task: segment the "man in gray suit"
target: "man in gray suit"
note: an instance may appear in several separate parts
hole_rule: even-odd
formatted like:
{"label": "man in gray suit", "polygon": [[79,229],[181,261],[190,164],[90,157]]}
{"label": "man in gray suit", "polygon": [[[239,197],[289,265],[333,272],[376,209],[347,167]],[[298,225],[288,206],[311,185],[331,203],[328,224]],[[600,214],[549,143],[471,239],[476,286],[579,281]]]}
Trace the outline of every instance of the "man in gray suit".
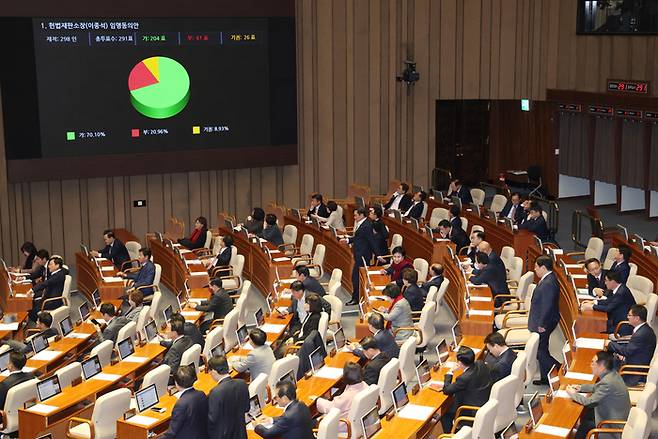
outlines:
{"label": "man in gray suit", "polygon": [[[613,355],[609,352],[599,351],[592,359],[592,372],[600,380],[595,384],[569,385],[566,390],[573,400],[585,407],[585,413],[576,434],[576,439],[582,439],[586,437],[588,432],[604,420],[612,420],[627,421],[631,406],[629,394],[627,387],[621,376],[614,369]],[[613,439],[615,435],[601,435],[601,439]],[[583,393],[592,393],[589,397]]]}
{"label": "man in gray suit", "polygon": [[184,352],[194,344],[191,338],[184,334],[184,322],[173,318],[170,323],[170,329],[167,336],[172,340],[172,343],[164,358],[162,363],[170,366],[172,375],[176,374],[178,369],[181,364],[181,358]]}
{"label": "man in gray suit", "polygon": [[102,342],[106,340],[110,340],[116,344],[119,330],[131,321],[126,316],[115,316],[116,312],[115,306],[111,303],[103,303],[100,308],[100,312],[106,323],[104,328],[101,330],[101,326],[97,326],[97,330],[100,334],[99,338],[99,342]]}
{"label": "man in gray suit", "polygon": [[248,370],[250,374],[250,381],[252,381],[262,373],[269,375],[273,364],[276,360],[271,347],[266,344],[267,336],[265,332],[259,328],[255,328],[250,331],[249,336],[250,341],[254,348],[249,352],[247,356],[233,357],[229,360],[233,369],[240,373],[244,372]]}
{"label": "man in gray suit", "polygon": [[129,310],[125,316],[132,321],[136,323],[138,322],[139,316],[144,307],[143,302],[144,297],[142,292],[138,290],[134,290],[129,293],[128,301],[130,306]]}

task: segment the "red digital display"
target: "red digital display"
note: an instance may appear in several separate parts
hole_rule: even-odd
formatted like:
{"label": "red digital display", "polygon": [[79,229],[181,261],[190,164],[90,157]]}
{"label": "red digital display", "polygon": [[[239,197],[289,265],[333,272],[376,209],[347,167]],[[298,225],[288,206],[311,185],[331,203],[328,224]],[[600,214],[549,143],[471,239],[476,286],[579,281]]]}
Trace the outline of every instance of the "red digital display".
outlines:
{"label": "red digital display", "polygon": [[629,93],[636,94],[649,94],[649,82],[645,81],[611,80],[608,80],[608,84],[607,88],[609,92]]}

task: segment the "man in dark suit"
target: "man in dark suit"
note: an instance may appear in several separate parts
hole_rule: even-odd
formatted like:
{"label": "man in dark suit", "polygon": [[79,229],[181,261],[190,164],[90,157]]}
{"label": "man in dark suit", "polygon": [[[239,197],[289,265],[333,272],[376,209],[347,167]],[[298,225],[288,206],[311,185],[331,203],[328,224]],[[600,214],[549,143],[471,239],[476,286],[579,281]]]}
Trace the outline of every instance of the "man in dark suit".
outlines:
{"label": "man in dark suit", "polygon": [[462,185],[461,181],[459,179],[455,179],[450,183],[448,191],[448,197],[458,197],[461,201],[462,205],[465,206],[473,202],[472,196],[469,189]]}
{"label": "man in dark suit", "polygon": [[126,247],[123,242],[115,238],[114,232],[111,230],[106,230],[103,234],[103,238],[106,245],[104,248],[98,251],[92,251],[91,254],[95,257],[102,257],[111,260],[115,267],[121,269],[124,262],[130,261],[130,257]]}
{"label": "man in dark suit", "polygon": [[440,220],[438,227],[440,235],[442,239],[450,239],[456,246],[457,251],[464,247],[468,246],[469,240],[465,233],[461,227],[457,228],[453,228],[448,220]]}
{"label": "man in dark suit", "polygon": [[192,306],[198,311],[212,313],[212,320],[206,320],[201,326],[201,333],[205,333],[209,328],[213,320],[218,319],[223,319],[234,307],[233,302],[230,296],[222,287],[222,280],[219,278],[213,278],[210,282],[210,290],[212,291],[212,295],[209,300],[205,300],[197,304],[189,304]]}
{"label": "man in dark suit", "polygon": [[[582,310],[592,310],[606,312],[608,317],[607,321],[606,332],[610,334],[614,332],[619,322],[626,320],[626,317],[631,306],[636,303],[634,297],[629,289],[625,284],[621,283],[621,272],[609,270],[605,275],[605,281],[607,289],[606,295],[606,299],[598,300],[596,304],[592,301],[583,302],[581,306]],[[629,328],[623,328],[620,332],[623,335],[627,335],[631,332]]]}
{"label": "man in dark suit", "polygon": [[540,368],[540,379],[532,382],[536,385],[548,385],[547,376],[552,366],[560,363],[551,356],[549,349],[549,342],[551,334],[559,322],[559,297],[560,291],[557,279],[553,271],[553,261],[549,256],[543,255],[536,258],[534,269],[536,276],[540,278],[532,296],[531,305],[528,318],[528,331],[539,333],[539,344],[537,354],[537,358]]}
{"label": "man in dark suit", "polygon": [[219,251],[215,258],[214,262],[211,263],[212,267],[210,270],[212,273],[212,268],[228,267],[230,263],[232,256],[232,247],[234,243],[234,238],[230,235],[227,234],[221,237],[222,242],[222,246]]}
{"label": "man in dark suit", "polygon": [[489,354],[485,360],[485,362],[489,365],[491,372],[492,384],[510,375],[513,362],[517,359],[517,354],[506,345],[503,335],[498,332],[493,332],[485,337],[485,345]]}
{"label": "man in dark suit", "polygon": [[326,206],[323,202],[323,197],[320,193],[316,193],[312,195],[311,194],[310,207],[308,210],[307,214],[309,218],[313,215],[317,215],[324,218],[328,218],[330,214]]}
{"label": "man in dark suit", "polygon": [[162,363],[170,366],[172,375],[176,373],[181,363],[181,358],[184,352],[194,344],[191,338],[184,333],[184,323],[179,320],[172,319],[169,324],[168,338],[172,341],[170,346],[162,362]]}
{"label": "man in dark suit", "polygon": [[422,215],[425,205],[424,203],[427,197],[427,193],[423,191],[419,191],[413,195],[413,202],[411,206],[405,211],[404,210],[403,216],[407,218],[413,218],[417,220],[422,220]]}
{"label": "man in dark suit", "polygon": [[460,229],[465,233],[466,232],[463,228],[463,226],[460,215],[461,211],[460,207],[456,205],[451,205],[448,211],[448,220],[454,232]]}
{"label": "man in dark suit", "polygon": [[174,382],[178,391],[178,399],[173,407],[168,429],[162,437],[162,439],[204,439],[208,438],[207,432],[208,404],[208,400],[204,392],[198,390],[193,387],[196,378],[196,374],[194,366],[180,367],[174,376]]}
{"label": "man in dark suit", "polygon": [[302,402],[297,400],[295,385],[289,381],[278,382],[273,398],[278,407],[284,408],[283,415],[275,418],[261,417],[256,421],[255,432],[262,437],[267,439],[279,437],[282,439],[313,439],[314,437],[312,430],[313,426],[313,422],[310,411],[306,405]]}
{"label": "man in dark suit", "polygon": [[[139,250],[139,255],[138,260],[140,264],[140,268],[137,272],[131,273],[118,272],[117,276],[124,278],[133,280],[134,282],[131,289],[136,289],[143,286],[152,285],[154,281],[156,269],[154,263],[150,261],[151,253],[151,249],[144,247]],[[140,288],[145,298],[153,295],[154,291],[152,287]]]}
{"label": "man in dark suit", "polygon": [[364,381],[368,384],[377,384],[381,370],[390,360],[390,357],[381,351],[378,343],[373,336],[366,336],[360,343],[363,354],[368,361],[363,369],[363,373]]}
{"label": "man in dark suit", "polygon": [[626,283],[630,274],[630,268],[629,261],[632,255],[632,251],[629,247],[621,244],[618,248],[618,252],[615,258],[615,261],[611,267],[609,271],[615,271],[620,273],[620,282],[624,284]]}
{"label": "man in dark suit", "polygon": [[[292,314],[289,331],[291,335],[299,332],[309,313],[305,306],[308,296],[316,293],[306,292],[301,281],[295,281],[290,285],[291,303],[287,310],[287,314]],[[329,315],[331,312],[331,307],[329,303],[320,296],[319,295],[320,302],[321,300],[322,311],[327,312]]]}
{"label": "man in dark suit", "polygon": [[519,192],[515,192],[511,194],[511,198],[500,213],[499,218],[507,218],[511,219],[512,223],[516,225],[520,224],[523,220],[524,214],[524,209],[521,203],[521,198]]}
{"label": "man in dark suit", "polygon": [[346,304],[349,306],[353,306],[358,304],[359,300],[359,268],[363,266],[364,259],[367,265],[372,258],[373,254],[377,255],[378,248],[378,244],[375,239],[371,223],[367,218],[368,212],[365,207],[359,207],[354,212],[354,218],[355,222],[353,236],[349,238],[345,238],[340,241],[351,244],[354,257],[354,265],[352,273],[352,282],[353,288],[351,301]]}
{"label": "man in dark suit", "polygon": [[310,276],[310,272],[308,268],[303,265],[299,265],[294,268],[294,270],[297,274],[297,280],[301,282],[303,286],[305,291],[313,292],[321,296],[325,296],[326,292],[324,288],[317,279]]}
{"label": "man in dark suit", "polygon": [[61,297],[63,292],[65,280],[69,272],[63,266],[63,260],[59,257],[51,257],[48,263],[48,272],[44,281],[34,286],[28,294],[33,295],[32,302],[32,308],[29,313],[29,318],[34,322],[37,318],[37,313],[43,308],[45,310],[53,310],[59,307],[64,303],[60,300],[53,300],[43,304],[46,300],[54,298]]}
{"label": "man in dark suit", "polygon": [[405,183],[401,183],[393,194],[389,201],[384,205],[384,209],[389,210],[399,210],[402,212],[406,212],[411,206],[413,202],[412,197],[408,194],[409,186]]}
{"label": "man in dark suit", "polygon": [[[368,324],[369,330],[372,334],[377,345],[381,352],[390,358],[398,358],[400,349],[395,340],[395,337],[390,330],[385,328],[386,322],[380,313],[371,313],[368,319]],[[356,343],[350,343],[347,348],[360,358],[366,360],[367,358],[364,352],[363,347]]]}
{"label": "man in dark suit", "polygon": [[18,273],[22,273],[13,279],[17,282],[28,280],[32,281],[33,286],[39,279],[46,277],[47,269],[46,268],[50,258],[49,252],[44,249],[40,249],[35,255],[30,269],[19,269]]}
{"label": "man in dark suit", "polygon": [[234,379],[229,375],[230,369],[227,361],[224,356],[211,357],[207,364],[211,377],[217,384],[210,392],[209,396],[208,427],[208,439],[222,439],[226,438],[247,439],[245,420],[245,414],[249,412],[250,406],[248,385],[242,379]]}
{"label": "man in dark suit", "polygon": [[116,311],[115,307],[112,303],[106,302],[108,303],[102,303],[100,307],[100,312],[105,323],[106,324],[97,327],[97,332],[99,332],[99,342],[110,340],[114,343],[122,340],[117,340],[118,334],[121,328],[122,328],[127,324],[131,322],[131,320],[124,316],[116,316]]}
{"label": "man in dark suit", "polygon": [[603,270],[600,261],[595,258],[589,258],[584,264],[588,274],[587,273],[588,289],[589,295],[596,297],[602,297],[606,289],[605,282],[605,274],[608,270]]}
{"label": "man in dark suit", "polygon": [[440,263],[435,263],[430,266],[429,272],[430,276],[430,279],[422,284],[421,289],[425,298],[426,298],[429,292],[429,289],[433,286],[439,289],[444,279],[443,272],[443,267]]}
{"label": "man in dark suit", "polygon": [[472,284],[477,285],[487,284],[491,290],[492,294],[495,299],[494,304],[495,307],[501,307],[502,301],[495,297],[502,294],[509,295],[510,293],[507,283],[506,274],[493,265],[489,265],[489,257],[484,253],[477,253],[475,268],[474,272],[477,271],[477,274],[473,275],[469,280]]}
{"label": "man in dark suit", "polygon": [[[629,342],[625,344],[612,341],[608,343],[607,350],[615,354],[617,365],[621,366],[625,364],[632,365],[650,365],[656,346],[656,335],[652,328],[646,323],[647,317],[647,309],[642,305],[637,304],[630,307],[627,317],[629,322],[633,328],[633,332]],[[639,376],[634,376],[628,375],[623,377],[627,385],[634,386],[638,384],[641,380]]]}
{"label": "man in dark suit", "polygon": [[535,202],[531,202],[530,207],[530,218],[518,226],[518,229],[523,229],[528,230],[536,235],[540,240],[544,241],[549,238],[549,231],[547,226],[546,221],[542,213],[542,209],[540,205]]}
{"label": "man in dark suit", "polygon": [[277,219],[276,215],[270,213],[266,215],[265,220],[265,227],[263,231],[263,238],[272,244],[278,246],[283,244],[283,240],[281,231],[277,224]]}
{"label": "man in dark suit", "polygon": [[413,312],[421,311],[424,305],[424,296],[422,290],[417,286],[418,274],[416,270],[412,268],[408,268],[403,271],[403,297],[408,301],[412,311]]}
{"label": "man in dark suit", "polygon": [[35,336],[42,336],[48,339],[49,338],[57,336],[58,334],[57,330],[51,327],[53,320],[52,315],[46,311],[42,311],[37,314],[37,323],[36,327],[40,332],[30,335],[29,337],[22,341],[11,339],[4,341],[0,341],[0,345],[6,344],[13,350],[22,352],[26,354],[32,352],[32,348],[30,342]]}
{"label": "man in dark suit", "polygon": [[[472,349],[468,347],[463,346],[459,348],[456,358],[458,360],[449,373],[445,375],[443,385],[430,384],[445,394],[454,397],[453,403],[441,417],[441,421],[444,431],[451,431],[452,425],[456,411],[460,406],[467,405],[482,407],[489,399],[492,383],[490,371],[486,364],[481,361],[475,361],[475,355]],[[453,375],[458,369],[464,372],[453,381]],[[470,413],[465,416],[473,416]]]}
{"label": "man in dark suit", "polygon": [[479,246],[485,239],[485,233],[481,231],[476,231],[471,234],[470,239],[470,243],[466,255],[470,259],[472,264],[475,264],[476,256],[479,250]]}
{"label": "man in dark suit", "polygon": [[368,216],[371,221],[376,244],[375,249],[375,254],[380,255],[384,255],[388,253],[388,230],[382,219],[383,211],[381,207],[378,205],[369,208],[369,214]]}
{"label": "man in dark suit", "polygon": [[8,391],[13,387],[19,384],[34,378],[34,375],[30,372],[23,372],[22,370],[25,365],[27,360],[24,353],[17,351],[12,351],[9,355],[9,360],[7,364],[7,370],[9,371],[9,375],[0,383],[0,409],[4,411]]}
{"label": "man in dark suit", "polygon": [[[205,341],[198,327],[194,323],[190,321],[186,321],[184,317],[178,311],[171,316],[170,322],[179,321],[183,326],[183,331],[184,335],[188,337],[192,342],[192,344],[198,344],[203,347]],[[172,346],[173,342],[172,340],[164,340],[160,342],[161,346],[168,348]]]}

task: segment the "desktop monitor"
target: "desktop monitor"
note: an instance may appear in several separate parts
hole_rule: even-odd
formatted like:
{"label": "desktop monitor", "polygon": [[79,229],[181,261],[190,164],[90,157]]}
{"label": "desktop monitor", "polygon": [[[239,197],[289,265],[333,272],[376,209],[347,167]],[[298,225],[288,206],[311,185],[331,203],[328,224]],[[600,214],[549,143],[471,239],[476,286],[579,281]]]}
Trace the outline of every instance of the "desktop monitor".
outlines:
{"label": "desktop monitor", "polygon": [[256,419],[262,415],[262,411],[258,395],[253,395],[250,399],[250,406],[249,411],[245,415],[245,423],[247,424],[252,421]]}
{"label": "desktop monitor", "polygon": [[256,326],[259,327],[263,326],[265,323],[265,318],[264,313],[262,308],[259,308],[254,314],[255,319],[256,323]]}
{"label": "desktop monitor", "polygon": [[462,339],[462,332],[459,324],[459,320],[452,326],[451,330],[453,337],[455,348],[459,345]]}
{"label": "desktop monitor", "polygon": [[346,338],[344,334],[344,331],[342,327],[340,327],[335,331],[334,336],[334,341],[336,350],[340,350],[345,346],[346,342]]}
{"label": "desktop monitor", "polygon": [[9,360],[10,354],[12,351],[12,349],[10,349],[0,354],[0,372],[4,372],[7,368]]}
{"label": "desktop monitor", "polygon": [[297,219],[301,221],[301,217],[302,217],[300,212],[299,209],[291,209],[291,215]]}
{"label": "desktop monitor", "polygon": [[85,380],[87,380],[98,374],[102,372],[102,367],[98,355],[94,355],[94,356],[82,362],[81,367],[82,365],[82,369],[83,375]]}
{"label": "desktop monitor", "polygon": [[396,412],[398,412],[409,402],[407,392],[406,384],[403,381],[397,385],[391,392],[394,406]]}
{"label": "desktop monitor", "polygon": [[38,334],[32,338],[31,343],[33,352],[36,354],[48,348],[49,344],[48,340],[46,336],[42,334]]}
{"label": "desktop monitor", "polygon": [[292,370],[290,370],[290,371],[281,377],[278,381],[279,382],[289,381],[290,382],[294,385],[296,385],[296,376],[294,371]]}
{"label": "desktop monitor", "polygon": [[158,331],[156,324],[154,320],[150,320],[144,327],[146,341],[150,341],[157,337]]}
{"label": "desktop monitor", "polygon": [[42,402],[60,393],[61,393],[61,389],[58,376],[55,375],[51,377],[37,383],[37,391],[39,399]]}
{"label": "desktop monitor", "polygon": [[439,363],[439,365],[443,365],[448,359],[450,354],[450,351],[447,343],[445,339],[444,339],[437,345],[436,349]]}
{"label": "desktop monitor", "polygon": [[323,347],[319,345],[309,356],[309,360],[312,370],[313,374],[317,373],[324,365],[325,355],[326,355],[323,351]]}
{"label": "desktop monitor", "polygon": [[370,411],[361,418],[361,422],[364,434],[365,439],[371,439],[375,434],[381,430],[381,421],[379,417],[378,411],[378,407],[374,406]]}
{"label": "desktop monitor", "polygon": [[73,332],[73,325],[69,316],[67,316],[61,321],[59,323],[60,328],[62,336],[66,336],[72,332]]}
{"label": "desktop monitor", "polygon": [[244,324],[238,328],[236,332],[238,340],[238,344],[240,345],[244,344],[248,336],[248,333],[246,324]]}
{"label": "desktop monitor", "polygon": [[134,393],[137,406],[138,412],[142,412],[154,406],[159,402],[159,398],[157,393],[156,384],[152,384],[147,387]]}
{"label": "desktop monitor", "polygon": [[431,369],[427,360],[428,359],[423,359],[416,367],[416,374],[418,383],[421,388],[430,381],[431,377]]}
{"label": "desktop monitor", "polygon": [[225,354],[224,345],[223,341],[220,341],[219,343],[212,348],[210,352],[212,357],[217,357],[221,356]]}
{"label": "desktop monitor", "polygon": [[528,409],[533,425],[533,427],[537,427],[543,414],[543,410],[540,397],[538,392],[535,392],[528,402]]}
{"label": "desktop monitor", "polygon": [[173,313],[173,309],[172,305],[168,305],[163,311],[163,315],[166,322],[169,322]]}
{"label": "desktop monitor", "polygon": [[87,302],[83,302],[79,307],[79,311],[80,317],[82,321],[86,321],[90,316],[91,313],[89,305]]}
{"label": "desktop monitor", "polygon": [[134,353],[135,352],[133,343],[131,338],[129,337],[119,342],[117,346],[118,348],[120,359],[123,360]]}

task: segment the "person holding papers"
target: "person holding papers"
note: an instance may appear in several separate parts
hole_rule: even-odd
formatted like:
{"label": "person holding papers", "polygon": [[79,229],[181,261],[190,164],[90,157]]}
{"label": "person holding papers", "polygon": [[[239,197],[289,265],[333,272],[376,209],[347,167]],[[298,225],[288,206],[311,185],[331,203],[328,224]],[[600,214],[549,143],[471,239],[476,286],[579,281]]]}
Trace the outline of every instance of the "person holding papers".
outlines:
{"label": "person holding papers", "polygon": [[97,258],[100,257],[110,260],[114,266],[120,269],[124,263],[130,260],[130,256],[126,247],[123,242],[115,238],[114,232],[111,230],[104,230],[103,236],[105,247],[98,251],[90,251],[91,255]]}
{"label": "person holding papers", "polygon": [[[628,390],[622,378],[614,368],[613,356],[610,352],[600,351],[593,357],[591,365],[593,375],[599,379],[595,384],[568,385],[566,391],[574,401],[586,407],[586,409],[575,437],[577,439],[585,439],[589,431],[597,426],[603,420],[626,421],[629,415],[631,404]],[[611,439],[619,436],[613,434],[599,436],[600,438]]]}
{"label": "person holding papers", "polygon": [[317,219],[320,223],[324,223],[327,227],[332,227],[337,230],[341,231],[345,231],[345,226],[343,221],[342,212],[338,210],[338,206],[336,202],[332,200],[328,202],[326,206],[329,213],[329,216],[325,218],[325,217],[318,215],[312,215],[312,217]]}
{"label": "person holding papers", "polygon": [[[256,422],[255,431],[258,435],[267,439],[273,438],[290,439],[313,439],[314,437],[312,430],[313,426],[313,422],[309,408],[302,402],[297,399],[295,385],[288,380],[277,383],[273,398],[278,407],[284,408],[282,416],[272,418],[264,416],[260,417]],[[221,436],[228,438],[233,436]]]}
{"label": "person holding papers", "polygon": [[225,236],[219,237],[220,241],[220,248],[215,258],[210,258],[202,259],[202,262],[211,273],[216,268],[224,268],[229,266],[231,260],[232,254],[232,248],[234,241],[232,235],[223,235]]}
{"label": "person holding papers", "polygon": [[24,353],[17,351],[12,351],[9,355],[9,360],[7,364],[7,368],[10,374],[0,383],[0,406],[1,410],[5,411],[5,404],[8,391],[13,387],[21,383],[25,382],[34,378],[33,372],[24,372],[22,370],[26,363],[27,359]]}
{"label": "person holding papers", "polygon": [[208,401],[204,392],[196,389],[193,386],[196,379],[196,373],[194,365],[180,367],[174,376],[174,382],[178,391],[177,396],[178,399],[173,408],[168,430],[164,434],[161,439],[207,439],[207,433]]}
{"label": "person holding papers", "polygon": [[127,279],[133,280],[133,285],[128,291],[139,289],[143,293],[145,297],[151,297],[154,293],[154,289],[149,285],[153,285],[156,271],[154,263],[150,260],[151,256],[151,249],[142,246],[139,251],[138,261],[140,266],[138,271],[129,273],[117,272],[117,276]]}
{"label": "person holding papers", "polygon": [[224,356],[217,356],[208,360],[208,369],[212,378],[217,384],[210,392],[209,396],[208,427],[208,439],[247,439],[245,420],[245,414],[249,412],[250,406],[249,392],[247,384],[242,379],[235,379],[230,376],[228,362]]}
{"label": "person holding papers", "polygon": [[[361,368],[357,363],[349,361],[343,367],[343,371],[342,378],[345,388],[341,394],[336,396],[331,400],[326,399],[321,397],[316,399],[317,412],[324,414],[328,413],[333,408],[339,408],[341,418],[347,419],[351,406],[353,400],[356,395],[369,386],[363,380],[363,376]],[[341,423],[340,432],[346,432],[345,425]]]}

